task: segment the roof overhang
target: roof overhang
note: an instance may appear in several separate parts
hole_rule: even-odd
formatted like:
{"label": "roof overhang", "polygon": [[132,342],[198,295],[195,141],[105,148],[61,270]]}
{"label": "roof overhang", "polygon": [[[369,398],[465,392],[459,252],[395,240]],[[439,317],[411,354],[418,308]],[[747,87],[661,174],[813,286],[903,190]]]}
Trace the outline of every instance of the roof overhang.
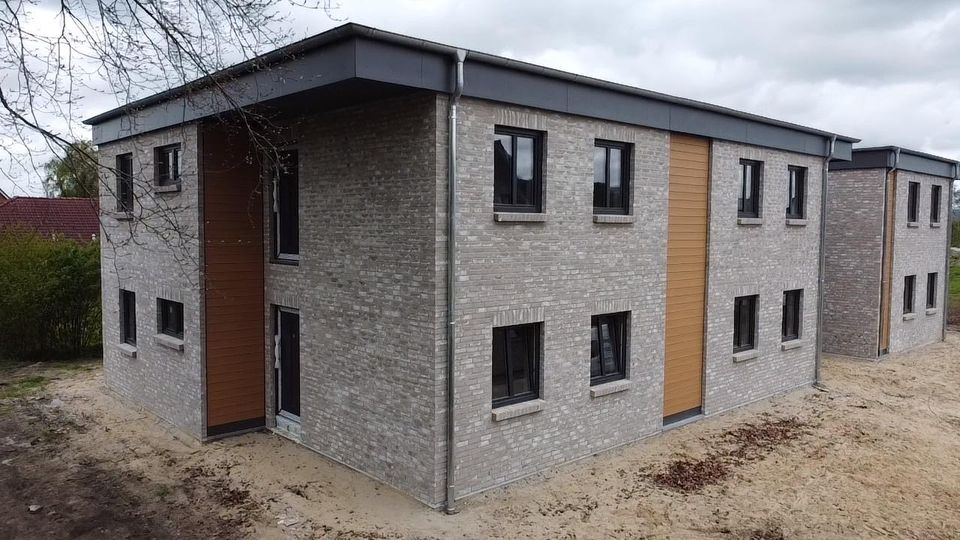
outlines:
{"label": "roof overhang", "polygon": [[[956,179],[958,172],[958,162],[947,158],[894,146],[859,148],[853,150],[851,160],[844,162],[830,162],[830,170],[845,170],[883,168],[891,169],[895,167],[900,170],[908,171],[951,179]],[[899,160],[896,158],[899,151]]]}
{"label": "roof overhang", "polygon": [[[196,120],[241,107],[248,107],[347,82],[449,93],[453,90],[452,66],[457,48],[349,23],[198,80],[90,118],[85,122],[93,127],[93,142],[100,144]],[[469,51],[464,66],[464,96],[613,121],[826,157],[831,139],[835,137],[833,159],[848,159],[857,139],[705,103],[595,79],[483,53]]]}

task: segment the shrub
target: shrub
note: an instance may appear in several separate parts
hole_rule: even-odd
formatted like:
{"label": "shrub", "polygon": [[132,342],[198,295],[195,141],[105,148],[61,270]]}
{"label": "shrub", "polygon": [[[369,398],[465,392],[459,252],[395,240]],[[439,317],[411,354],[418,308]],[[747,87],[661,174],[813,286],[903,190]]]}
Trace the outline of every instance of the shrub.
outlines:
{"label": "shrub", "polygon": [[68,239],[48,239],[34,233],[9,229],[0,232],[0,357],[33,358],[44,356],[73,356],[89,352],[99,347],[101,339],[100,282],[100,260],[99,243],[82,244]]}

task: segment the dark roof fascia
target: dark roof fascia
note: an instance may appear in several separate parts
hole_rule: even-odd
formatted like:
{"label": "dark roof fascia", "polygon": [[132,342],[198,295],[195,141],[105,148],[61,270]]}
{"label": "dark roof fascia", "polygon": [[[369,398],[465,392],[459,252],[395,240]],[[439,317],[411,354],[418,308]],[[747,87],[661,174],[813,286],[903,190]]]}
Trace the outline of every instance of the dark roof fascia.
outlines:
{"label": "dark roof fascia", "polygon": [[[923,152],[892,146],[854,148],[851,161],[830,163],[830,170],[849,170],[882,168],[891,169],[895,167],[901,170],[951,179],[957,178],[960,165],[957,161]],[[900,154],[899,162],[896,158],[898,150]]]}
{"label": "dark roof fascia", "polygon": [[[177,88],[151,96],[85,120],[94,127],[94,142],[101,143],[201,118],[238,106],[245,106],[353,78],[396,84],[445,93],[452,92],[451,66],[454,47],[354,24],[346,24]],[[470,50],[464,67],[466,96],[622,122],[822,156],[826,154],[825,140],[836,136],[835,159],[849,159],[854,138],[697,101],[663,94]],[[220,83],[235,98],[232,103],[222,97],[223,92],[207,90]]]}

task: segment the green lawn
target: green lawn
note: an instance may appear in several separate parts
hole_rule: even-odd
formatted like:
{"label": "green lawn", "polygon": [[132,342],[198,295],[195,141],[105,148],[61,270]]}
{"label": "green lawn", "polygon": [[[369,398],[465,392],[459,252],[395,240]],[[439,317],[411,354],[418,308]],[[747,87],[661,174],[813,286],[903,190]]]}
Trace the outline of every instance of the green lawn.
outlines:
{"label": "green lawn", "polygon": [[951,302],[957,302],[960,298],[960,263],[954,263],[951,267],[949,293],[950,291]]}

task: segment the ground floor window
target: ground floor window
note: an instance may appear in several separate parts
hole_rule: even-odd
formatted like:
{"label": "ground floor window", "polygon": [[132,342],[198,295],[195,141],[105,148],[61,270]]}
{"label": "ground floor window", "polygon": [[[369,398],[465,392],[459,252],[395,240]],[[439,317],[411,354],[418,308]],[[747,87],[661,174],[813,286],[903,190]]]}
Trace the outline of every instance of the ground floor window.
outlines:
{"label": "ground floor window", "polygon": [[735,298],[734,322],[734,352],[740,352],[755,349],[757,344],[756,336],[758,295],[749,295]]}
{"label": "ground floor window", "polygon": [[914,304],[916,275],[910,275],[904,277],[903,307],[903,314],[909,314],[914,312]]}
{"label": "ground floor window", "polygon": [[801,331],[802,296],[803,292],[801,289],[784,291],[783,304],[782,333],[782,341],[789,341],[799,339]]}
{"label": "ground floor window", "polygon": [[164,334],[181,339],[183,338],[183,303],[162,299],[158,299],[158,326],[159,333]]}
{"label": "ground floor window", "polygon": [[493,328],[492,389],[493,408],[515,403],[539,398],[539,361],[541,354],[541,343],[542,323],[536,323]]}
{"label": "ground floor window", "polygon": [[938,278],[938,273],[934,272],[935,273],[928,273],[926,296],[926,308],[931,309],[936,307],[937,288]]}
{"label": "ground floor window", "polygon": [[627,312],[611,314],[598,315],[591,317],[591,386],[611,381],[625,378],[625,367],[627,352]]}

